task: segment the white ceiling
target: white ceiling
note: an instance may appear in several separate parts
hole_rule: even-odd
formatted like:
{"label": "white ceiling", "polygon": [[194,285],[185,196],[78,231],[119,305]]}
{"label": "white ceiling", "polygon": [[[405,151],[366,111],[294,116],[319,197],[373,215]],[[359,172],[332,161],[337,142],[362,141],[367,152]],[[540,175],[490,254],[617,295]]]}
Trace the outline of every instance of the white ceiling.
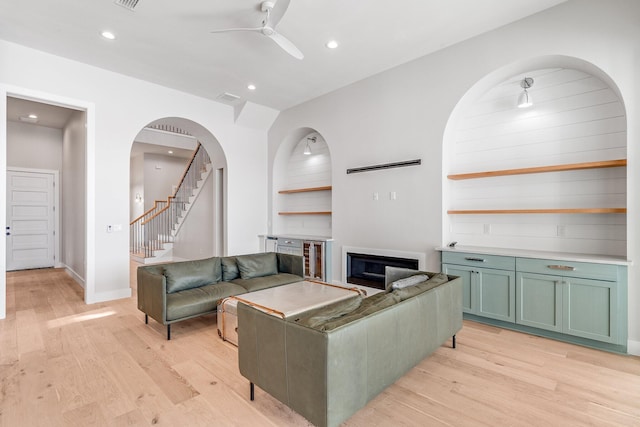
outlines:
{"label": "white ceiling", "polygon": [[[257,0],[139,0],[134,12],[115,4],[113,0],[38,0],[18,1],[0,0],[0,38],[68,58],[212,99],[225,92],[234,94],[245,100],[283,110],[372,75],[561,3],[566,0],[293,0],[276,30],[296,45],[306,55],[302,61],[292,58],[265,36],[254,33],[211,34],[210,30],[231,27],[259,27],[263,17]],[[103,39],[99,33],[107,28],[118,36],[113,42]],[[335,50],[327,49],[324,44],[334,37],[341,45]],[[257,85],[255,92],[247,90],[248,82]]]}

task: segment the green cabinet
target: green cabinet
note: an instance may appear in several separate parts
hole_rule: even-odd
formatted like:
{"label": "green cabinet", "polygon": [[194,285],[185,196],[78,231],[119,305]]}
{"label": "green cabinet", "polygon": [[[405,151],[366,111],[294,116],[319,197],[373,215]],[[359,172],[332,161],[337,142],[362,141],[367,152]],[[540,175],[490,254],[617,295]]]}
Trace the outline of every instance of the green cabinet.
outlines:
{"label": "green cabinet", "polygon": [[[549,260],[541,260],[517,259],[517,323],[538,328],[545,329],[584,338],[611,343],[622,343],[621,335],[619,331],[621,321],[627,320],[618,318],[621,311],[625,311],[618,293],[618,275],[616,266],[573,262],[560,262]],[[552,271],[561,272],[557,275],[541,274]]]}
{"label": "green cabinet", "polygon": [[514,259],[510,257],[480,256],[469,254],[451,254],[443,253],[443,271],[449,275],[460,276],[463,281],[463,312],[499,320],[511,322],[515,322],[515,284]]}
{"label": "green cabinet", "polygon": [[562,331],[562,278],[553,276],[528,273],[517,273],[517,314],[516,323],[533,327],[560,332]]}
{"label": "green cabinet", "polygon": [[463,310],[470,318],[499,326],[606,349],[626,352],[627,328],[627,269],[626,265],[514,256],[495,255],[442,249],[442,270],[447,274],[461,277],[463,281]]}

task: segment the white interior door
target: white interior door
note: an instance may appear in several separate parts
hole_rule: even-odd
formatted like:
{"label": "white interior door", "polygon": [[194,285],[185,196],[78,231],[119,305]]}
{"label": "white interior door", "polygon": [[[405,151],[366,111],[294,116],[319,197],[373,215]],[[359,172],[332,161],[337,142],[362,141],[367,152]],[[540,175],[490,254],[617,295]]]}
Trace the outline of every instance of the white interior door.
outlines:
{"label": "white interior door", "polygon": [[7,170],[7,224],[6,228],[7,238],[7,271],[37,268],[53,267],[55,262],[54,239],[55,234],[54,173],[15,171]]}

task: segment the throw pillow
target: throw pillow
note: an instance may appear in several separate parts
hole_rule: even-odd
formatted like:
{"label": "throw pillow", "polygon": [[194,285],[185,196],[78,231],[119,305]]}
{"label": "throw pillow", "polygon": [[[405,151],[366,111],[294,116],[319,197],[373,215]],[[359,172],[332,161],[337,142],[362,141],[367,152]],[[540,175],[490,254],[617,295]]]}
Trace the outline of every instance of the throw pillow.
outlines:
{"label": "throw pillow", "polygon": [[391,286],[392,289],[401,289],[412,286],[425,281],[429,279],[429,276],[425,274],[418,274],[394,281]]}
{"label": "throw pillow", "polygon": [[171,263],[164,266],[164,274],[166,278],[167,289],[167,293],[171,293],[204,285],[216,283],[221,280],[221,265],[219,256],[208,259]]}
{"label": "throw pillow", "polygon": [[242,279],[248,279],[256,277],[261,277],[270,275],[274,275],[278,273],[277,264],[277,258],[276,253],[271,252],[269,253],[247,255],[240,255],[236,257],[238,268]]}
{"label": "throw pillow", "polygon": [[221,259],[222,269],[222,281],[228,281],[236,279],[240,276],[237,264],[235,257],[224,257]]}
{"label": "throw pillow", "polygon": [[399,297],[401,301],[405,300],[419,294],[427,291],[431,289],[449,281],[448,276],[443,273],[438,273],[433,276],[428,280],[413,286],[401,289],[392,290],[392,293]]}

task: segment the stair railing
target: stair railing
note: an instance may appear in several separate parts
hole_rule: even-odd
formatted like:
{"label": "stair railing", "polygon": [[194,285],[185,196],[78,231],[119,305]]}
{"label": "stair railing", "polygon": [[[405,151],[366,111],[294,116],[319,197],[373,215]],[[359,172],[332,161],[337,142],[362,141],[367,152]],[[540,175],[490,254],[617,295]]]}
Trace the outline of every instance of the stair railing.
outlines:
{"label": "stair railing", "polygon": [[130,249],[133,254],[142,255],[146,258],[153,256],[153,252],[163,248],[164,243],[172,242],[187,204],[191,202],[194,192],[207,166],[211,162],[208,153],[199,142],[197,147],[187,166],[173,195],[169,196],[166,201],[156,201],[153,207],[130,223]]}

